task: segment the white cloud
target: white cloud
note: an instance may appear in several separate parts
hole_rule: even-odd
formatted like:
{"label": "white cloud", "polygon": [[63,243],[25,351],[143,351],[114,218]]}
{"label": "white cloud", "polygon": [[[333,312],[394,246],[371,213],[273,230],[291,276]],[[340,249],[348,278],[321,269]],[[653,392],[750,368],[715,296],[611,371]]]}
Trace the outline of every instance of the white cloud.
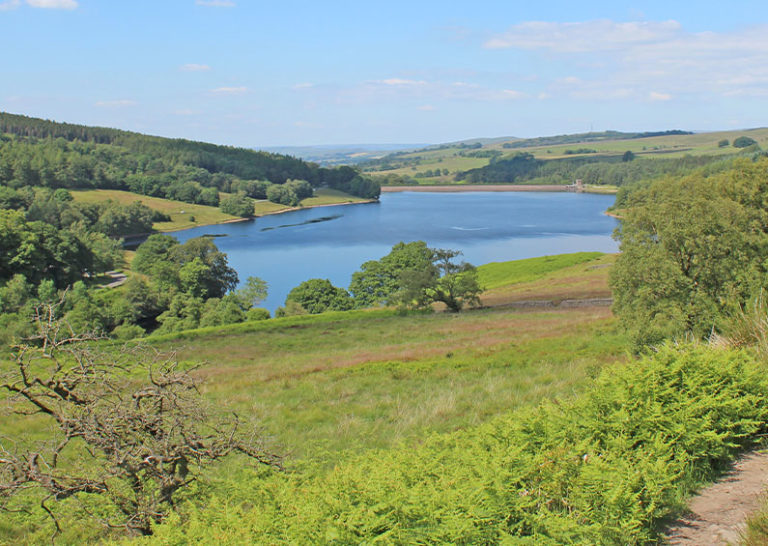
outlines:
{"label": "white cloud", "polygon": [[301,82],[303,83],[298,83],[292,86],[292,88],[296,90],[305,89],[309,89],[315,87],[315,84],[306,82]]}
{"label": "white cloud", "polygon": [[175,115],[182,116],[191,116],[197,114],[198,112],[194,110],[188,109],[178,109],[180,110],[176,110],[173,112]]}
{"label": "white cloud", "polygon": [[195,4],[200,6],[215,7],[235,7],[235,2],[228,0],[196,0]]}
{"label": "white cloud", "polygon": [[207,71],[211,69],[210,65],[190,63],[180,66],[180,70],[189,72],[202,71]]}
{"label": "white cloud", "polygon": [[7,1],[0,3],[0,11],[5,11],[15,9],[20,6],[20,0],[7,0]]}
{"label": "white cloud", "polygon": [[223,95],[238,95],[243,94],[247,92],[247,87],[243,86],[236,87],[221,87],[211,90],[212,93]]}
{"label": "white cloud", "polygon": [[542,49],[557,52],[591,52],[623,49],[629,46],[654,43],[676,37],[681,32],[681,25],[675,21],[653,22],[634,22],[620,23],[609,20],[594,20],[596,21],[562,23],[537,21],[521,23],[513,26],[505,33],[490,39],[484,44],[486,48],[493,49],[513,48],[535,50]]}
{"label": "white cloud", "polygon": [[419,105],[418,110],[423,111],[435,111],[436,109],[436,107],[430,104],[426,104],[421,106],[420,107]]}
{"label": "white cloud", "polygon": [[119,99],[117,100],[104,100],[96,102],[95,105],[101,107],[127,107],[137,105],[136,101],[128,99]]}
{"label": "white cloud", "polygon": [[516,90],[506,89],[505,89],[501,92],[503,97],[513,99],[518,99],[525,98],[527,95],[524,93]]}
{"label": "white cloud", "polygon": [[457,81],[450,84],[454,87],[459,88],[473,88],[475,89],[480,87],[478,84],[461,81]]}
{"label": "white cloud", "polygon": [[60,9],[73,10],[78,7],[78,2],[75,0],[26,0],[26,3],[30,6],[35,8],[54,9]]}
{"label": "white cloud", "polygon": [[514,49],[556,54],[571,66],[586,69],[582,75],[556,79],[544,92],[566,94],[576,98],[601,99],[630,98],[634,100],[666,101],[679,94],[729,96],[768,96],[768,24],[724,32],[689,32],[676,21],[617,22],[609,20],[591,21],[566,23],[552,22],[527,22],[514,25],[506,32],[488,39],[483,46],[490,49]]}
{"label": "white cloud", "polygon": [[388,86],[419,86],[426,85],[427,81],[418,80],[414,80],[395,78],[391,78],[389,79],[381,80],[377,82]]}
{"label": "white cloud", "polygon": [[652,101],[668,101],[672,99],[672,95],[667,93],[662,93],[654,91],[651,91],[648,98]]}
{"label": "white cloud", "polygon": [[396,78],[366,81],[351,87],[338,90],[336,100],[345,103],[371,103],[387,101],[413,100],[413,107],[424,110],[430,110],[433,100],[468,101],[487,102],[517,100],[529,98],[528,93],[520,90],[502,88],[464,81],[455,81],[423,80]]}

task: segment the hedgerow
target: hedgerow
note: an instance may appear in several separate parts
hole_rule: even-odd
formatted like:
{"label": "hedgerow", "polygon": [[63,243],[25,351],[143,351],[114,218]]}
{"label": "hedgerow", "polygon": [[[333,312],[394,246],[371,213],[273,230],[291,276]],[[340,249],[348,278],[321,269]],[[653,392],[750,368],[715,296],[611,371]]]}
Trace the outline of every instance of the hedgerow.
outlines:
{"label": "hedgerow", "polygon": [[164,544],[217,543],[374,544],[400,543],[609,544],[641,544],[656,541],[664,521],[682,510],[687,495],[714,476],[742,450],[757,443],[768,422],[768,377],[763,366],[744,351],[668,346],[631,363],[603,371],[586,393],[567,401],[552,401],[530,410],[515,412],[475,429],[430,437],[421,446],[376,451],[352,457],[332,470],[304,466],[284,475],[242,471],[212,489],[205,502],[186,506],[145,540]]}

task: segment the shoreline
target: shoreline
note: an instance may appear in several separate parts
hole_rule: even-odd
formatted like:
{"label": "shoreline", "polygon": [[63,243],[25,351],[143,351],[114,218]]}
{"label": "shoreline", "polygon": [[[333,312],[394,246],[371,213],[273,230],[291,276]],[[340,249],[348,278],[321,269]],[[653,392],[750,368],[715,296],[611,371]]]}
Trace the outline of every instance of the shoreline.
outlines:
{"label": "shoreline", "polygon": [[473,185],[458,184],[454,185],[414,186],[381,186],[382,193],[389,193],[410,191],[419,192],[437,192],[441,193],[446,192],[567,192],[567,186],[563,185],[516,185],[512,184],[480,185]]}
{"label": "shoreline", "polygon": [[[391,193],[411,191],[416,192],[454,193],[467,192],[559,192],[566,193],[571,192],[568,185],[529,185],[507,184],[479,184],[475,185],[461,184],[448,185],[416,186],[411,185],[407,186],[381,186],[382,193]],[[612,188],[604,188],[600,186],[585,186],[581,192],[572,192],[575,193],[610,194],[615,194],[616,190]]]}
{"label": "shoreline", "polygon": [[[263,217],[276,215],[303,210],[326,207],[365,204],[376,203],[379,199],[371,199],[355,202],[350,202],[332,203],[306,206],[290,207],[272,212],[268,212],[248,217],[237,218],[211,223],[201,223],[193,226],[175,229],[165,230],[159,230],[153,233],[161,233],[166,234],[201,227],[254,221],[259,218]],[[140,234],[127,236],[127,237],[136,238],[151,235],[152,233]]]}

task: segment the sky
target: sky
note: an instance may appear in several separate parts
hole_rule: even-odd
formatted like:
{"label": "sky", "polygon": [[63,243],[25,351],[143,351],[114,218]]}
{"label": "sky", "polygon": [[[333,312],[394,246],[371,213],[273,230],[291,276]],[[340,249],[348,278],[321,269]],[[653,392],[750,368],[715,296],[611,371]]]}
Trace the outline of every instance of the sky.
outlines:
{"label": "sky", "polygon": [[454,2],[431,0],[348,1],[160,0],[0,0],[0,110],[31,116],[246,147],[371,143],[439,143],[479,137],[527,137],[605,130],[722,130],[768,126],[768,13],[763,2],[743,0],[735,4],[695,1],[593,2],[485,0]]}

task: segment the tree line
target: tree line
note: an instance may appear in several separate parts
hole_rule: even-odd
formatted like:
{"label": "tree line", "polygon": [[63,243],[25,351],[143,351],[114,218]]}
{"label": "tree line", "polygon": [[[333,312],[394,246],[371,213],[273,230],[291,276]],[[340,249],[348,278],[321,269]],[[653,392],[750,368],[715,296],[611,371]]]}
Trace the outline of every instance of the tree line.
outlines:
{"label": "tree line", "polygon": [[0,184],[15,188],[26,186],[41,186],[51,188],[83,188],[120,189],[140,194],[214,206],[218,205],[218,192],[235,193],[245,181],[260,181],[281,185],[290,180],[305,180],[314,188],[326,186],[365,198],[377,198],[379,194],[378,182],[362,177],[357,170],[347,167],[328,169],[290,156],[178,139],[169,139],[116,130],[59,123],[0,112]]}

